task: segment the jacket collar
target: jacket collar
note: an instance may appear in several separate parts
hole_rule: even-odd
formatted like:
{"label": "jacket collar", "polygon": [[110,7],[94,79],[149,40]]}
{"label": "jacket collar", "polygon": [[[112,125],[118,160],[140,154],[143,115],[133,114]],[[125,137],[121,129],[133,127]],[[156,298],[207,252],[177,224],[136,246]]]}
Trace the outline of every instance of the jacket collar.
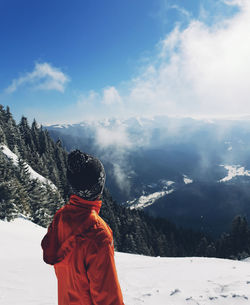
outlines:
{"label": "jacket collar", "polygon": [[71,195],[69,201],[69,203],[74,205],[86,208],[91,210],[95,210],[99,215],[99,213],[102,203],[102,201],[100,200],[91,201],[85,200],[80,197],[76,195]]}

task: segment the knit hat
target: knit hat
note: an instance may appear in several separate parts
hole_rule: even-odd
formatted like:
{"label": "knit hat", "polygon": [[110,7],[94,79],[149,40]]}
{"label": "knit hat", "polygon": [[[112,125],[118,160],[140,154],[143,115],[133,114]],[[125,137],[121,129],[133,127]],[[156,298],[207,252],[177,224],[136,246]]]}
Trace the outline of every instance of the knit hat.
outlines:
{"label": "knit hat", "polygon": [[92,201],[97,200],[98,196],[102,194],[105,182],[105,177],[106,177],[104,168],[100,160],[90,155],[83,153],[79,150],[73,150],[68,156],[68,160],[67,177],[70,184],[72,188],[72,193],[86,200]]}

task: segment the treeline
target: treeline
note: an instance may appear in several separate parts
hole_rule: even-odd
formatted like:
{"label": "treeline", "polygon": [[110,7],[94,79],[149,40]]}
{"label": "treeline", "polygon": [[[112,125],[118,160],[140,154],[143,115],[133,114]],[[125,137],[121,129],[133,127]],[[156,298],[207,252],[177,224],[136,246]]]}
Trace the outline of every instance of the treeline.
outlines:
{"label": "treeline", "polygon": [[[40,225],[47,226],[56,210],[65,202],[67,191],[66,170],[67,154],[61,146],[60,142],[55,143],[48,134],[47,130],[37,124],[35,120],[30,127],[26,118],[22,117],[20,123],[16,124],[8,106],[6,110],[0,104],[0,146],[6,146],[17,156],[18,160],[16,166],[0,149],[0,219],[5,219],[10,220],[20,214],[28,216],[31,220]],[[44,184],[29,173],[28,164],[38,173],[49,180]]]}
{"label": "treeline", "polygon": [[175,257],[194,256],[212,257],[236,259],[242,259],[250,256],[250,229],[245,217],[240,216],[236,216],[232,222],[230,233],[224,233],[216,240],[203,233],[197,232],[190,230],[180,228],[175,225],[164,218],[154,218],[139,210],[130,210],[114,203],[111,197],[106,190],[105,197],[105,203],[101,211],[101,215],[110,225],[114,231],[117,250],[122,252],[143,254],[153,256],[171,256]]}
{"label": "treeline", "polygon": [[32,178],[28,170],[28,165],[21,159],[18,160],[17,166],[15,165],[7,159],[5,154],[0,150],[0,219],[5,219],[9,221],[21,214],[26,216],[34,222],[42,226],[47,226],[56,211],[65,202],[57,188],[48,181],[47,183],[43,183],[37,179]]}
{"label": "treeline", "polygon": [[54,142],[49,135],[48,131],[41,126],[38,126],[35,119],[30,127],[26,118],[22,116],[20,123],[16,124],[8,106],[5,111],[4,106],[0,105],[0,143],[7,145],[12,152],[22,159],[27,161],[32,168],[43,176],[51,180],[54,184],[58,186],[60,192],[65,196],[68,191],[67,186],[66,173],[67,153],[62,147],[60,141]]}
{"label": "treeline", "polygon": [[[60,141],[54,142],[50,137],[48,131],[34,121],[30,127],[26,118],[22,117],[20,123],[16,124],[8,107],[4,109],[0,104],[0,145],[5,145],[19,158],[16,165],[0,150],[0,219],[10,220],[22,214],[34,222],[45,227],[50,223],[56,210],[68,201],[69,187],[66,179],[67,161],[67,153],[63,148]],[[214,240],[202,233],[179,228],[165,219],[152,218],[142,211],[130,210],[115,203],[106,189],[103,196],[103,206],[101,210],[101,215],[111,227],[114,233],[115,246],[118,251],[156,256],[204,256],[234,258],[239,258],[250,256],[250,232],[245,218],[240,216],[234,218],[231,233],[223,234],[219,240]],[[30,174],[28,165],[48,180],[46,184]]]}

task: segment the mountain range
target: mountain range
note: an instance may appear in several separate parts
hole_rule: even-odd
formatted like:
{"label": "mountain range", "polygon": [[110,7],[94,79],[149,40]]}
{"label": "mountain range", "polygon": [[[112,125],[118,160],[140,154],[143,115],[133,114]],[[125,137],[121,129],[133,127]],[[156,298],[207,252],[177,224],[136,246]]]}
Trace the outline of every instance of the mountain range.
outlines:
{"label": "mountain range", "polygon": [[107,174],[107,185],[114,199],[120,204],[135,209],[143,209],[151,215],[165,217],[179,225],[208,233],[216,237],[224,231],[228,231],[233,217],[240,214],[250,219],[250,122],[249,118],[233,119],[199,119],[160,116],[152,118],[132,118],[124,120],[112,119],[92,122],[88,121],[77,124],[68,124],[45,126],[54,140],[60,139],[67,151],[77,148],[100,158],[104,164]]}
{"label": "mountain range", "polygon": [[[18,125],[13,118],[9,108],[4,109],[0,104],[0,220],[10,221],[19,217],[24,217],[37,224],[46,227],[50,224],[55,212],[67,202],[71,193],[71,188],[67,179],[67,153],[59,141],[54,142],[49,135],[48,131],[34,121],[30,127],[26,118],[22,117]],[[230,234],[217,240],[214,240],[202,233],[185,230],[179,228],[165,219],[161,219],[148,216],[143,211],[133,210],[115,203],[105,187],[102,197],[103,204],[100,213],[101,217],[109,224],[113,231],[115,248],[122,252],[135,253],[156,256],[184,256],[202,255],[224,257],[246,257],[250,251],[248,247],[248,238],[242,245],[234,244],[238,238],[238,234],[231,238]],[[232,225],[232,233],[243,225],[244,231],[248,237],[248,227],[244,218],[237,218]],[[224,246],[228,243],[229,235],[231,247],[227,250]]]}

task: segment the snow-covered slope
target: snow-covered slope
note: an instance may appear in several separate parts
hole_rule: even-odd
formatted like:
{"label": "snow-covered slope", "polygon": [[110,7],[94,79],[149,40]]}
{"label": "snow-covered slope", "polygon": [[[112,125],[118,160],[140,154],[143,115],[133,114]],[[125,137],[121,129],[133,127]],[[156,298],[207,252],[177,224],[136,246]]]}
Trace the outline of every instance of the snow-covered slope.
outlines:
{"label": "snow-covered slope", "polygon": [[[208,258],[157,258],[121,253],[116,253],[116,258],[118,273],[126,305],[208,305],[233,305],[250,304],[250,264],[247,260],[243,262]],[[46,230],[24,219],[20,218],[9,223],[0,221],[0,242],[1,246],[0,257],[0,303],[4,305],[57,305],[57,294],[56,278],[52,267],[43,263],[40,242]]]}
{"label": "snow-covered slope", "polygon": [[131,209],[135,209],[144,208],[151,205],[158,199],[166,195],[171,194],[174,190],[173,189],[166,191],[167,190],[152,193],[148,195],[143,195],[141,196],[137,199],[135,199],[130,202],[129,201],[126,203],[130,208]]}
{"label": "snow-covered slope", "polygon": [[157,185],[158,184],[149,185],[147,186],[149,191],[143,191],[143,195],[130,201],[127,201],[126,204],[130,209],[139,209],[147,207],[153,204],[157,199],[162,198],[162,197],[172,193],[174,190],[173,185],[176,183],[173,181],[162,180],[160,181],[161,187],[162,187],[160,191],[156,191],[152,192],[152,188],[153,190]]}
{"label": "snow-covered slope", "polygon": [[219,182],[224,182],[232,180],[234,177],[241,176],[250,176],[250,172],[249,170],[245,170],[245,167],[238,165],[220,165],[225,168],[228,172],[227,176],[222,179],[219,180]]}
{"label": "snow-covered slope", "polygon": [[[155,184],[147,185],[147,191],[143,190],[143,194],[138,198],[132,199],[134,200],[129,200],[126,202],[126,206],[127,206],[131,209],[142,209],[154,204],[157,200],[172,193],[177,189],[178,191],[178,186],[185,184],[188,184],[193,183],[193,180],[189,178],[185,175],[183,175],[183,182],[182,184],[162,179],[157,183]],[[161,189],[157,191],[152,192],[152,190],[156,187],[160,188],[158,187],[161,186]]]}
{"label": "snow-covered slope", "polygon": [[[48,183],[52,188],[56,189],[56,186],[48,179],[47,179],[35,171],[31,166],[26,163],[28,171],[30,175],[31,179],[36,179],[40,181],[41,183],[46,184]],[[6,145],[2,144],[0,146],[1,151],[6,155],[6,157],[12,161],[14,165],[18,166],[18,156],[9,149]]]}
{"label": "snow-covered slope", "polygon": [[42,255],[40,245],[40,241],[46,230],[24,219],[19,218],[10,223],[6,222],[0,221],[0,242],[1,246],[0,257],[0,303],[4,305],[29,305],[56,304],[56,284],[53,272],[53,270],[42,263]]}

